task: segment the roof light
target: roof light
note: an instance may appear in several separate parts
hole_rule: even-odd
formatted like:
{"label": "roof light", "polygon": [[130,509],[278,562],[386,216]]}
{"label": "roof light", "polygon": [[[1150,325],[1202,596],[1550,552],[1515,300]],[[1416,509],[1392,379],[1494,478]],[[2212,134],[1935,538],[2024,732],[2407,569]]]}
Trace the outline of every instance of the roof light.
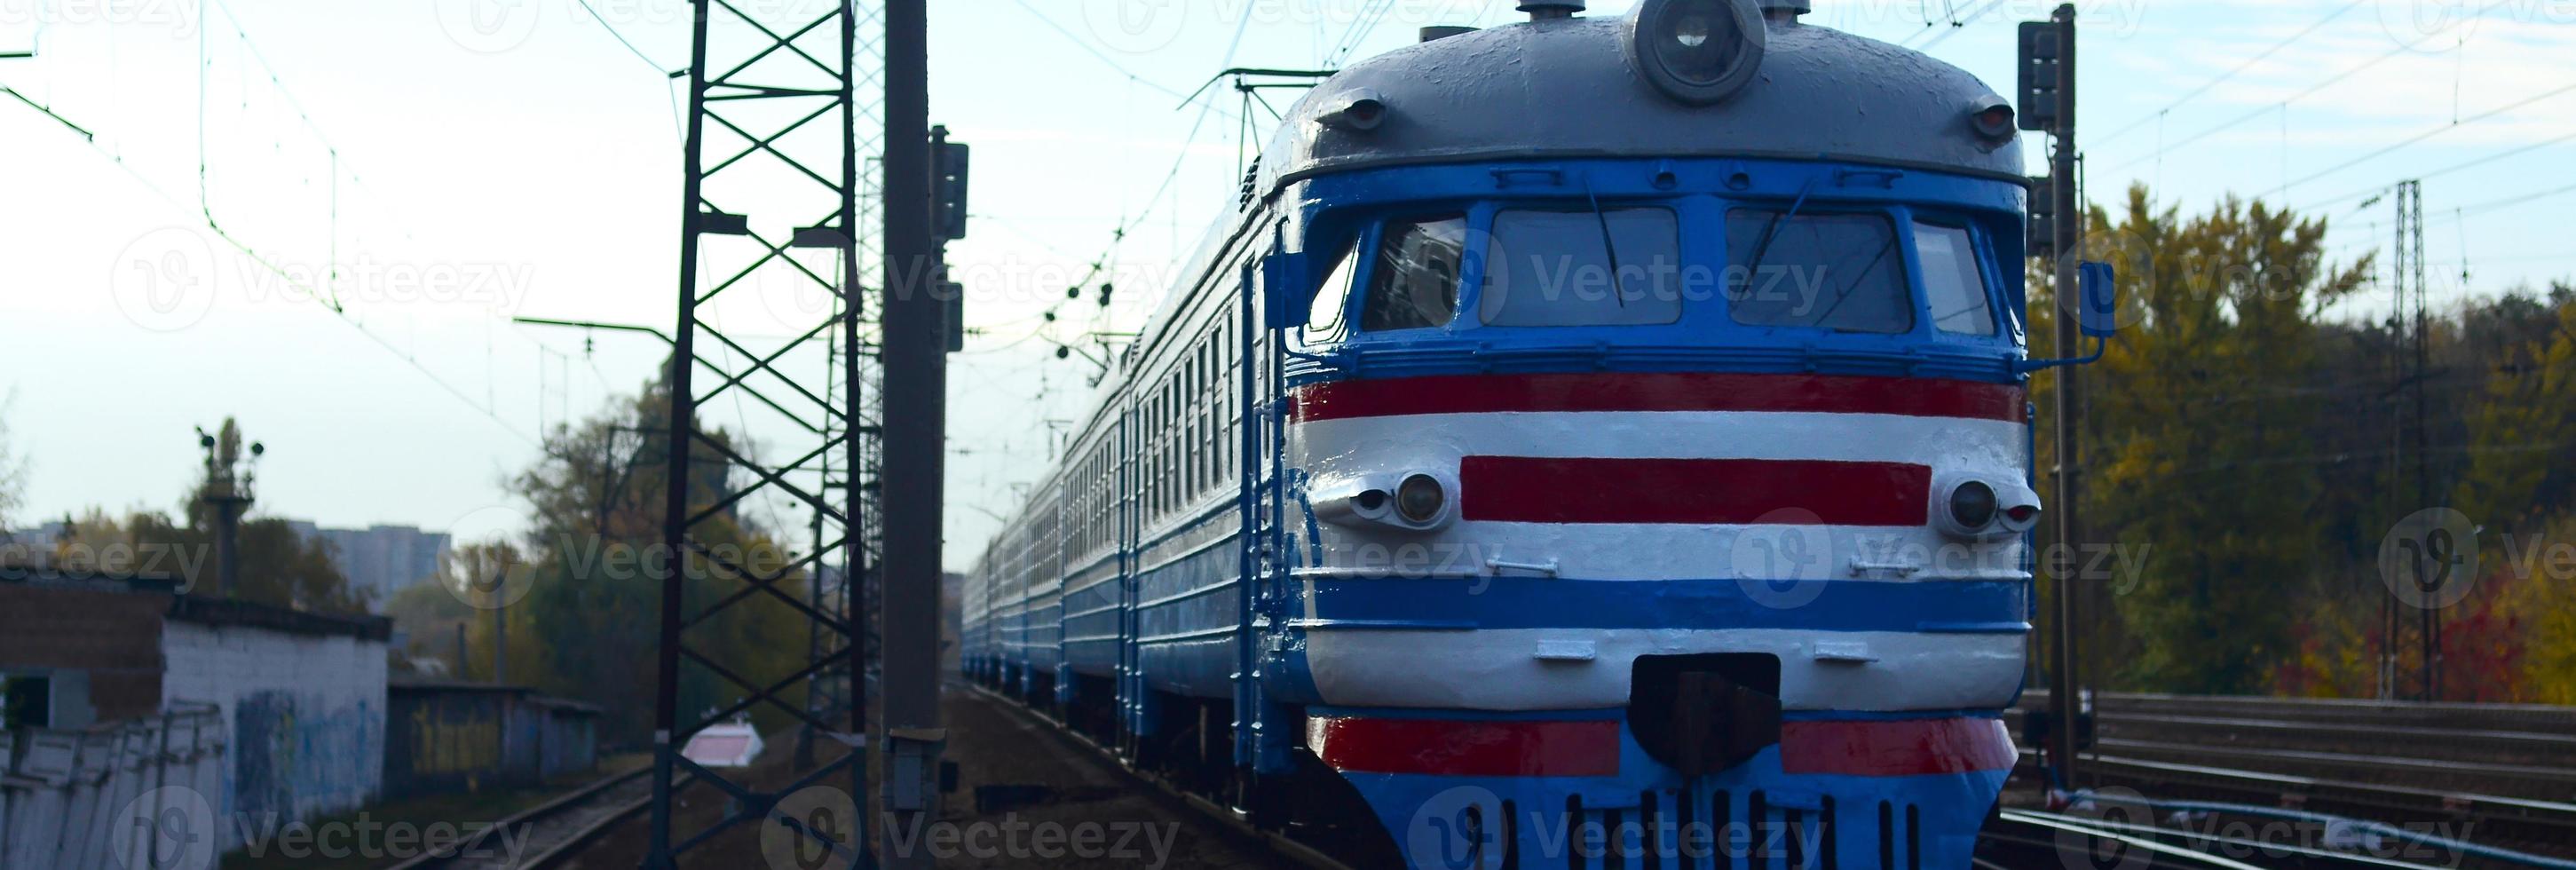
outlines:
{"label": "roof light", "polygon": [[1766,30],[1752,0],[1644,0],[1627,17],[1624,45],[1632,66],[1658,90],[1679,101],[1696,105],[1713,104],[1733,95],[1751,81],[1763,56]]}

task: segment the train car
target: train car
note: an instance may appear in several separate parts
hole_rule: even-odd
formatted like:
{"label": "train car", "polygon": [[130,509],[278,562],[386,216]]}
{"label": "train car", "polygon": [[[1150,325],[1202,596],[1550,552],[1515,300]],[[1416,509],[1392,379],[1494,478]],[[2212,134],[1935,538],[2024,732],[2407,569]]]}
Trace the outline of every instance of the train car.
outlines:
{"label": "train car", "polygon": [[1801,22],[1806,0],[1648,0],[1624,16],[1585,16],[1580,2],[1529,0],[1529,21],[1433,38],[1341,69],[1298,101],[1185,274],[1111,374],[1101,403],[968,580],[965,664],[972,678],[1052,715],[1132,763],[1374,867],[1963,867],[2017,753],[1999,717],[2024,682],[2034,523],[2023,277],[2027,188],[2012,106],[1966,72],[1905,49]]}

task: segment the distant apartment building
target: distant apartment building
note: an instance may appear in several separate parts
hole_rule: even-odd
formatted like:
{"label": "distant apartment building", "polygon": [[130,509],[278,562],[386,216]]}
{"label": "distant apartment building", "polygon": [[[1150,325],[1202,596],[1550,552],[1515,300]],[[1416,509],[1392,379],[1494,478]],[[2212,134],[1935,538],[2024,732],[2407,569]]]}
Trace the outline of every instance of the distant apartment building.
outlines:
{"label": "distant apartment building", "polygon": [[448,533],[426,532],[411,526],[375,525],[363,530],[322,528],[305,521],[290,521],[288,525],[308,540],[317,539],[330,543],[334,561],[354,590],[369,594],[380,605],[405,588],[433,575],[452,540]]}

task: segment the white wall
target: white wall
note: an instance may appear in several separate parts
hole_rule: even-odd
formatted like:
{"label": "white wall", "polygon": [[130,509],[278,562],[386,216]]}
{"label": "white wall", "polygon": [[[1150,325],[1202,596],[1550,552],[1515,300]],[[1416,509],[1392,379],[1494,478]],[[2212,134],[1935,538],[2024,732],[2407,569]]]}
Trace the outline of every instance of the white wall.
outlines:
{"label": "white wall", "polygon": [[258,827],[353,810],[372,801],[380,789],[385,747],[386,647],[383,642],[344,636],[315,636],[240,625],[209,625],[171,619],[164,630],[165,702],[203,702],[220,707],[228,758],[222,766],[222,795],[207,795],[222,822],[221,850],[230,851],[243,845],[243,823]]}

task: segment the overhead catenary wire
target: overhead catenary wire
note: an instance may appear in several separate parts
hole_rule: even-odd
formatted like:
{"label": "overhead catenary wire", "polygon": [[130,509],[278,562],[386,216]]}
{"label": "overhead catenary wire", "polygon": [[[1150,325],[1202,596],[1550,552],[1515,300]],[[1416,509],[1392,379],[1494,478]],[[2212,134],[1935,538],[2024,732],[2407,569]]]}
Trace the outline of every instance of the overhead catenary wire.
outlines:
{"label": "overhead catenary wire", "polygon": [[[1084,38],[1070,30],[1025,0],[1012,0],[1017,6],[1077,47],[1118,73],[1128,81],[1175,98],[1187,99],[1184,93],[1140,76]],[[1246,9],[1250,8],[1252,4],[1246,4]]]}
{"label": "overhead catenary wire", "polygon": [[2576,82],[2572,82],[2474,115],[2441,124],[2391,144],[2287,182],[2283,186],[2284,190],[2337,172],[2466,125],[2498,116],[2504,113],[2547,99],[2576,91]]}
{"label": "overhead catenary wire", "polygon": [[2098,146],[2118,139],[2160,118],[2230,80],[2283,49],[2302,40],[2346,13],[2371,0],[2350,0],[2330,11],[2327,15],[2288,37],[2275,43],[2235,66],[2155,110],[2092,140],[2092,144]]}
{"label": "overhead catenary wire", "polygon": [[577,4],[602,28],[631,54],[651,68],[669,78],[676,78],[689,72],[684,68],[676,71],[656,61],[644,52],[623,34],[620,30],[597,11],[588,0],[576,0]]}
{"label": "overhead catenary wire", "polygon": [[[542,446],[542,438],[527,432],[500,415],[490,402],[476,400],[471,394],[426,366],[411,351],[404,349],[327,300],[328,289],[312,287],[300,277],[216,225],[203,199],[191,204],[147,176],[100,142],[93,129],[20,95],[2,83],[0,89],[18,97],[61,126],[79,136],[84,144],[172,208],[196,214],[215,238],[331,312],[334,317],[409,366],[458,401],[479,412],[513,436],[534,446]],[[280,97],[332,157],[335,174],[343,163],[318,124],[284,86],[272,64],[262,55],[231,10],[218,1],[198,7],[201,53],[206,33],[205,7],[214,6],[224,17],[250,57],[256,61]],[[352,172],[348,179],[364,189],[366,183]],[[204,62],[199,62],[201,93]]]}
{"label": "overhead catenary wire", "polygon": [[[1912,47],[1918,51],[1926,51],[1959,32],[1968,24],[2003,5],[2004,0],[1985,0],[1984,5],[1971,9],[1963,15],[1952,9],[1949,21],[1951,25],[1948,29],[1939,29],[1935,23],[1927,22],[1925,28],[1912,33],[1898,43],[1902,47]],[[1919,46],[1913,45],[1914,40],[1927,34],[1934,34]]]}
{"label": "overhead catenary wire", "polygon": [[2278,111],[2280,107],[2315,94],[2344,80],[2408,52],[2409,46],[2400,45],[2396,48],[2349,67],[2322,81],[2284,99],[2266,103],[2246,113],[2168,144],[2159,145],[2153,152],[2107,167],[2105,171],[2116,171],[2160,158],[2173,151],[2190,145],[2251,120]]}
{"label": "overhead catenary wire", "polygon": [[[2431,170],[2409,174],[2408,178],[2414,180],[2431,178],[2491,163],[2552,145],[2576,140],[2576,130],[2571,132]],[[2313,201],[2300,207],[2303,210],[2314,210],[2348,200],[2386,192],[2397,182],[2392,181]]]}

